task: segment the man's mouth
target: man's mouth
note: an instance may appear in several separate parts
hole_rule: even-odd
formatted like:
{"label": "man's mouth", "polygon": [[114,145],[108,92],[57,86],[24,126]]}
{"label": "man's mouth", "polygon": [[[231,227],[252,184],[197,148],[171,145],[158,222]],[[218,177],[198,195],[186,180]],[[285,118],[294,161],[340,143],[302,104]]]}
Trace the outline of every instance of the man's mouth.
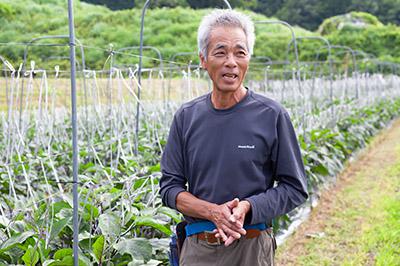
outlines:
{"label": "man's mouth", "polygon": [[227,73],[222,75],[225,79],[235,79],[239,76],[238,75],[230,73]]}

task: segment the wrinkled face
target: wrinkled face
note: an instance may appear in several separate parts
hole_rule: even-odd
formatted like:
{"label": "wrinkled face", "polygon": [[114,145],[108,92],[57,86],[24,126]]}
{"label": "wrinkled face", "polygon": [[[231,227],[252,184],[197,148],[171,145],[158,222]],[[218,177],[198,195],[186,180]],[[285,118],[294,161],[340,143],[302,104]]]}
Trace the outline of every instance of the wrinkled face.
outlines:
{"label": "wrinkled face", "polygon": [[248,68],[250,59],[250,55],[247,48],[246,40],[246,36],[243,30],[237,27],[224,27],[220,26],[213,29],[210,33],[207,49],[208,53],[206,59],[202,54],[200,56],[202,67],[207,70],[208,73],[213,82],[213,89],[223,92],[234,92],[242,86],[244,78]]}

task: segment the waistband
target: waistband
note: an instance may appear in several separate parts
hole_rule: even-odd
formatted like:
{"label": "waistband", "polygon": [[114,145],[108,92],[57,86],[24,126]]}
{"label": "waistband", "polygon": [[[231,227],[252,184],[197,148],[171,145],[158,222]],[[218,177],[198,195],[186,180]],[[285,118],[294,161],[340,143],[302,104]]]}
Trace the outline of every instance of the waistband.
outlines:
{"label": "waistband", "polygon": [[[189,224],[185,226],[186,235],[189,236],[197,234],[206,231],[212,231],[217,228],[216,227],[213,222],[207,221],[201,221],[203,222],[198,222]],[[246,225],[245,223],[244,228],[245,230],[252,229],[256,229],[261,230],[259,231],[265,230],[269,227],[264,223],[257,223],[259,224]]]}

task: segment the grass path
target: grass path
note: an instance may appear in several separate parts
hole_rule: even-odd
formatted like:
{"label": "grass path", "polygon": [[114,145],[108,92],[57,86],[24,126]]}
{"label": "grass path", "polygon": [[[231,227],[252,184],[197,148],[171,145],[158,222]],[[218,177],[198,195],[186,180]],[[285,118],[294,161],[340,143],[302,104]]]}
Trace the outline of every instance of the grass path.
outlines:
{"label": "grass path", "polygon": [[384,131],[374,139],[366,150],[355,161],[351,163],[341,175],[334,186],[323,192],[318,205],[312,212],[308,220],[298,228],[294,234],[278,250],[276,258],[277,265],[400,265],[400,120],[396,120],[390,128]]}

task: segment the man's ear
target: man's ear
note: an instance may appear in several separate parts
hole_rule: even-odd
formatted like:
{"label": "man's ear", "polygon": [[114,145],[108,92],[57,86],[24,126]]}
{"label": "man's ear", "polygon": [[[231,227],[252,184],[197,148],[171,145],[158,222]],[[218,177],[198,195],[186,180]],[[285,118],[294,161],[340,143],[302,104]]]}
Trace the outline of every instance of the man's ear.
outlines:
{"label": "man's ear", "polygon": [[205,58],[202,53],[199,53],[199,55],[201,66],[203,69],[207,70],[207,63]]}

